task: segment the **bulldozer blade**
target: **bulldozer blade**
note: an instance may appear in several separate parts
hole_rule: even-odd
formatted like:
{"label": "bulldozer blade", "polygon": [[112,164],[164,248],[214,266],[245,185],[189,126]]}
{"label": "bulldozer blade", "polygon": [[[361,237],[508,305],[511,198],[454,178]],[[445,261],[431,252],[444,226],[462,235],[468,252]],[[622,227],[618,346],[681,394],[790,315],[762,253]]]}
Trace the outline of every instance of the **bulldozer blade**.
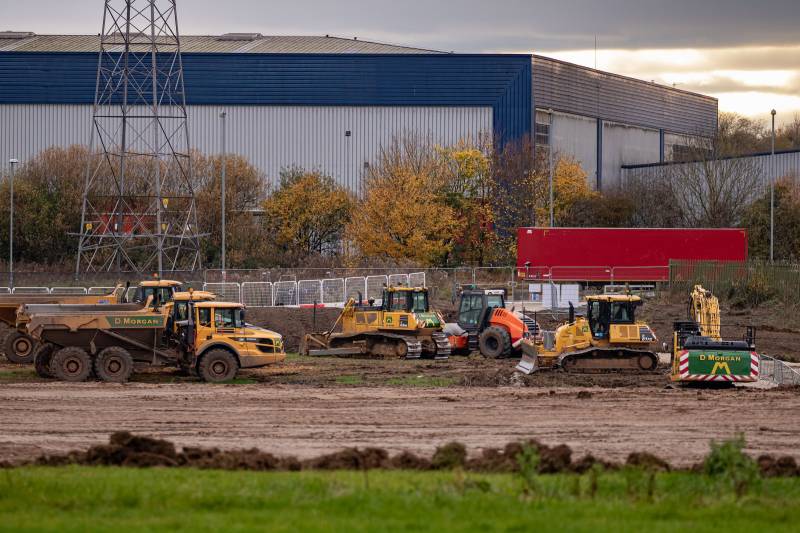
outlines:
{"label": "bulldozer blade", "polygon": [[535,373],[538,369],[538,364],[537,357],[526,354],[523,354],[520,361],[516,367],[516,371],[523,373],[521,374],[529,375]]}

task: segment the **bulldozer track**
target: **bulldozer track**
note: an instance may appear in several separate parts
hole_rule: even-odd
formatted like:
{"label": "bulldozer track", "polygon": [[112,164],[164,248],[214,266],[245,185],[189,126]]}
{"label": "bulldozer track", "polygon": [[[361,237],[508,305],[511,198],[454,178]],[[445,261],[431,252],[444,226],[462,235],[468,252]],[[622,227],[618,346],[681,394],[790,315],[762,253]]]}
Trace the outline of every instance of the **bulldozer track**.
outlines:
{"label": "bulldozer track", "polygon": [[622,372],[650,373],[656,371],[658,364],[658,357],[653,351],[635,350],[623,348],[590,348],[585,350],[565,354],[559,358],[559,366],[569,373],[589,373]]}
{"label": "bulldozer track", "polygon": [[434,342],[436,346],[436,352],[433,359],[440,360],[444,360],[448,359],[451,354],[452,348],[448,339],[446,335],[442,332],[436,332],[431,335],[431,337]]}

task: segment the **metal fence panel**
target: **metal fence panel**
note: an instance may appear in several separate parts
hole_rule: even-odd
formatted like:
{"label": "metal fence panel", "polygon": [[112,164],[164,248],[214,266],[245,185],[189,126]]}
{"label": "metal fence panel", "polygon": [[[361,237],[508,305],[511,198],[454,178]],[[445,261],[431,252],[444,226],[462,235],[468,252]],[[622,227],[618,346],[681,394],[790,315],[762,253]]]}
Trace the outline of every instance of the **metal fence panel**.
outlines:
{"label": "metal fence panel", "polygon": [[363,299],[367,299],[367,286],[365,277],[349,277],[345,279],[345,302],[352,298],[358,301],[359,296]]}
{"label": "metal fence panel", "polygon": [[[115,288],[113,287],[90,287],[87,292],[88,294],[93,295],[105,295],[109,294],[113,292]],[[136,290],[136,287],[130,287],[128,290],[128,295],[132,298],[133,294]]]}
{"label": "metal fence panel", "polygon": [[426,287],[426,276],[425,272],[420,272],[418,273],[413,273],[409,274],[408,279],[409,286],[414,287]]}
{"label": "metal fence panel", "polygon": [[388,276],[388,287],[405,286],[409,286],[409,278],[408,274],[393,274]]}
{"label": "metal fence panel", "polygon": [[15,287],[12,292],[14,294],[26,294],[30,295],[49,294],[51,290],[47,287]]}
{"label": "metal fence panel", "polygon": [[345,294],[345,281],[342,277],[335,279],[326,279],[322,281],[322,303],[327,304],[342,304],[346,301]]}
{"label": "metal fence panel", "polygon": [[273,287],[273,306],[291,306],[298,305],[298,285],[296,281],[282,281],[274,283]]}
{"label": "metal fence panel", "polygon": [[87,289],[83,287],[54,287],[50,289],[50,294],[59,295],[83,295],[87,294]]}
{"label": "metal fence panel", "polygon": [[321,280],[302,280],[297,283],[297,297],[298,305],[312,305],[322,303],[323,299],[323,290]]}
{"label": "metal fence panel", "polygon": [[237,283],[205,283],[202,290],[211,292],[216,295],[218,300],[233,302],[241,302],[241,286]]}
{"label": "metal fence panel", "polygon": [[242,303],[249,307],[260,308],[273,306],[273,284],[269,282],[243,282],[241,286]]}
{"label": "metal fence panel", "polygon": [[11,291],[9,287],[0,287],[0,294],[11,294]]}
{"label": "metal fence panel", "polygon": [[382,302],[384,288],[388,285],[388,277],[384,275],[379,276],[370,276],[366,277],[367,291],[366,299],[374,299],[379,306]]}

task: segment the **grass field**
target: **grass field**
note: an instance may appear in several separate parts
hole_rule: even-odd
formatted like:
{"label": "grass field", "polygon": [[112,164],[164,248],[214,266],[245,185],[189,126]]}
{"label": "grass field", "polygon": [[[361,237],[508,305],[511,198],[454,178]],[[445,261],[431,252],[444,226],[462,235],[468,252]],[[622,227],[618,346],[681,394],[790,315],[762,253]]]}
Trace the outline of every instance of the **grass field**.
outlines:
{"label": "grass field", "polygon": [[538,476],[526,493],[520,477],[512,475],[477,475],[460,472],[328,472],[267,473],[153,469],[149,470],[69,467],[0,470],[0,530],[57,531],[113,530],[120,531],[182,530],[349,531],[676,531],[795,531],[800,520],[800,479],[764,479],[738,502],[729,490],[702,476],[682,473],[660,474],[652,478],[640,471],[576,475]]}

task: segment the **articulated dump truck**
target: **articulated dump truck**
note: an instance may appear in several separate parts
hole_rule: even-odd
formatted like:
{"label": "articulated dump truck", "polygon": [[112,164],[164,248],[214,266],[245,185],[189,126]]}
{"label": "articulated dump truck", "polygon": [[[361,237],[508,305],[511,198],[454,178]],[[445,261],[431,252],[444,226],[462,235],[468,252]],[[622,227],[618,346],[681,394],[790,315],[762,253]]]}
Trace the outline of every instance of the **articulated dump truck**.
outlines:
{"label": "articulated dump truck", "polygon": [[233,380],[240,369],[257,368],[285,360],[282,337],[277,333],[247,324],[243,304],[214,301],[212,293],[174,293],[170,303],[159,305],[159,298],[148,297],[146,304],[77,305],[25,305],[19,309],[18,325],[40,344],[36,352],[34,364],[38,375],[71,382],[85,381],[93,374],[104,382],[127,382],[136,363],[181,368],[209,382],[223,382]]}
{"label": "articulated dump truck", "polygon": [[[128,291],[126,286],[118,284],[111,293],[96,295],[52,295],[48,294],[26,295],[20,294],[0,295],[0,326],[7,326],[6,330],[0,334],[0,349],[11,363],[28,364],[33,363],[34,355],[38,346],[35,340],[22,329],[16,327],[17,311],[20,306],[27,304],[35,305],[54,304],[79,305],[109,305],[126,303],[128,296]],[[132,302],[145,302],[148,297],[160,298],[163,303],[169,301],[174,293],[180,290],[181,282],[169,280],[154,279],[140,282],[131,298]]]}

